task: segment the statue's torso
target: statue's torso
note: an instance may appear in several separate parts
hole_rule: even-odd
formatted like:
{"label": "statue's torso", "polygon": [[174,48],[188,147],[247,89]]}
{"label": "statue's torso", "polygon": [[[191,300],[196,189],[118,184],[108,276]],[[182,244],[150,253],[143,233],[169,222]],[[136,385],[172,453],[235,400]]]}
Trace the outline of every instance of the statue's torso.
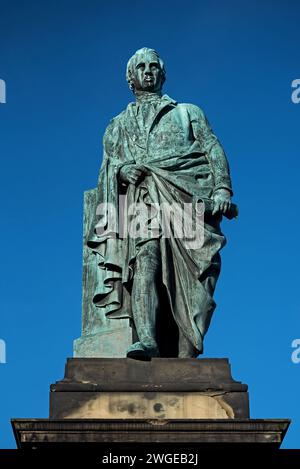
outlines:
{"label": "statue's torso", "polygon": [[151,160],[158,157],[187,155],[193,153],[201,153],[201,143],[196,139],[191,122],[197,120],[195,114],[196,106],[188,104],[178,104],[169,98],[161,98],[161,103],[157,106],[153,108],[152,116],[148,117],[147,125],[143,125],[142,113],[139,107],[136,103],[130,103],[125,111],[118,116],[116,120],[123,130],[128,138],[129,149],[137,161]]}

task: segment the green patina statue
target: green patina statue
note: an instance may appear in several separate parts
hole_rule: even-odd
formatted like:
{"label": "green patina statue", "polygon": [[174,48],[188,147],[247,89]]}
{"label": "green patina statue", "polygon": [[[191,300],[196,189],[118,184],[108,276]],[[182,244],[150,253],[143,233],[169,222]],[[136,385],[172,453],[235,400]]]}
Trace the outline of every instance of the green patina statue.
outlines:
{"label": "green patina statue", "polygon": [[[231,218],[235,215],[231,201],[232,189],[229,169],[226,157],[202,110],[195,105],[178,103],[162,92],[166,74],[163,61],[153,49],[142,48],[131,57],[127,66],[127,81],[135,96],[135,102],[129,104],[125,110],[111,121],[104,134],[104,155],[99,177],[97,206],[116,208],[118,223],[109,228],[108,208],[104,217],[97,212],[87,244],[97,256],[99,273],[93,301],[110,319],[130,318],[136,339],[127,352],[127,357],[145,360],[155,357],[194,357],[203,352],[203,340],[216,305],[212,297],[220,271],[220,251],[226,241],[219,227],[223,215]],[[183,236],[176,236],[180,210],[185,205],[194,207],[195,201],[204,203],[204,211],[201,242],[191,246]],[[147,227],[155,225],[156,230],[125,236],[119,231],[130,218],[129,206],[144,206],[146,214]],[[179,207],[170,223],[170,229],[166,231],[160,217],[147,210],[154,207],[166,206]],[[192,210],[189,215],[190,223],[196,223],[197,210]],[[107,228],[99,231],[99,226]]]}

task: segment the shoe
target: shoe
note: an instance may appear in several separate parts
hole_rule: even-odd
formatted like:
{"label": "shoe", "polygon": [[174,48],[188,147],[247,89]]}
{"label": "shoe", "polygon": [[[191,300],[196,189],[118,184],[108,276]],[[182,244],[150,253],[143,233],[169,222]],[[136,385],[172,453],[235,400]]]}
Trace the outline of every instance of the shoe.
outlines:
{"label": "shoe", "polygon": [[145,345],[141,342],[136,342],[129,347],[127,351],[127,358],[131,358],[133,359],[145,361],[149,361],[154,357],[159,357],[159,351],[157,346],[155,342]]}

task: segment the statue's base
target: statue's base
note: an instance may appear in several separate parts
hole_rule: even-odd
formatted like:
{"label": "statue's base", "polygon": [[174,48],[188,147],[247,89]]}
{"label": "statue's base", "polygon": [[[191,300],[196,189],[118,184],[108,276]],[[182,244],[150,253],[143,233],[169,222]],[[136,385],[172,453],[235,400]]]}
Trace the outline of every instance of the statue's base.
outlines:
{"label": "statue's base", "polygon": [[227,359],[181,359],[155,358],[148,362],[126,359],[86,358],[74,358],[67,361],[64,379],[52,385],[50,389],[50,419],[14,419],[12,422],[17,443],[19,448],[54,448],[61,447],[78,449],[79,447],[118,451],[122,448],[135,453],[153,446],[165,453],[167,449],[172,453],[193,449],[212,449],[218,447],[230,449],[246,446],[248,448],[279,448],[289,425],[289,420],[283,419],[254,420],[249,418],[248,386],[232,379],[229,363]]}
{"label": "statue's base", "polygon": [[139,361],[130,359],[108,359],[102,358],[84,359],[73,358],[67,361],[64,379],[51,386],[50,399],[50,418],[60,419],[65,418],[88,419],[92,418],[115,419],[147,418],[152,419],[222,419],[249,418],[249,407],[247,385],[234,381],[231,376],[230,366],[227,359],[193,359],[155,358],[148,362]]}

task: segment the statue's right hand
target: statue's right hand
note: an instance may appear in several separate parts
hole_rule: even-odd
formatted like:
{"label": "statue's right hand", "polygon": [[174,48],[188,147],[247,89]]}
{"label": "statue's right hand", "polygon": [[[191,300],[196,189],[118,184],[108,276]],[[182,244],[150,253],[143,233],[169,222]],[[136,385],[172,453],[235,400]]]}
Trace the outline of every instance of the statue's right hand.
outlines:
{"label": "statue's right hand", "polygon": [[134,164],[127,164],[129,165],[125,165],[120,169],[119,176],[121,181],[128,184],[130,183],[135,184],[139,182],[142,178],[144,176],[144,172],[141,166]]}

